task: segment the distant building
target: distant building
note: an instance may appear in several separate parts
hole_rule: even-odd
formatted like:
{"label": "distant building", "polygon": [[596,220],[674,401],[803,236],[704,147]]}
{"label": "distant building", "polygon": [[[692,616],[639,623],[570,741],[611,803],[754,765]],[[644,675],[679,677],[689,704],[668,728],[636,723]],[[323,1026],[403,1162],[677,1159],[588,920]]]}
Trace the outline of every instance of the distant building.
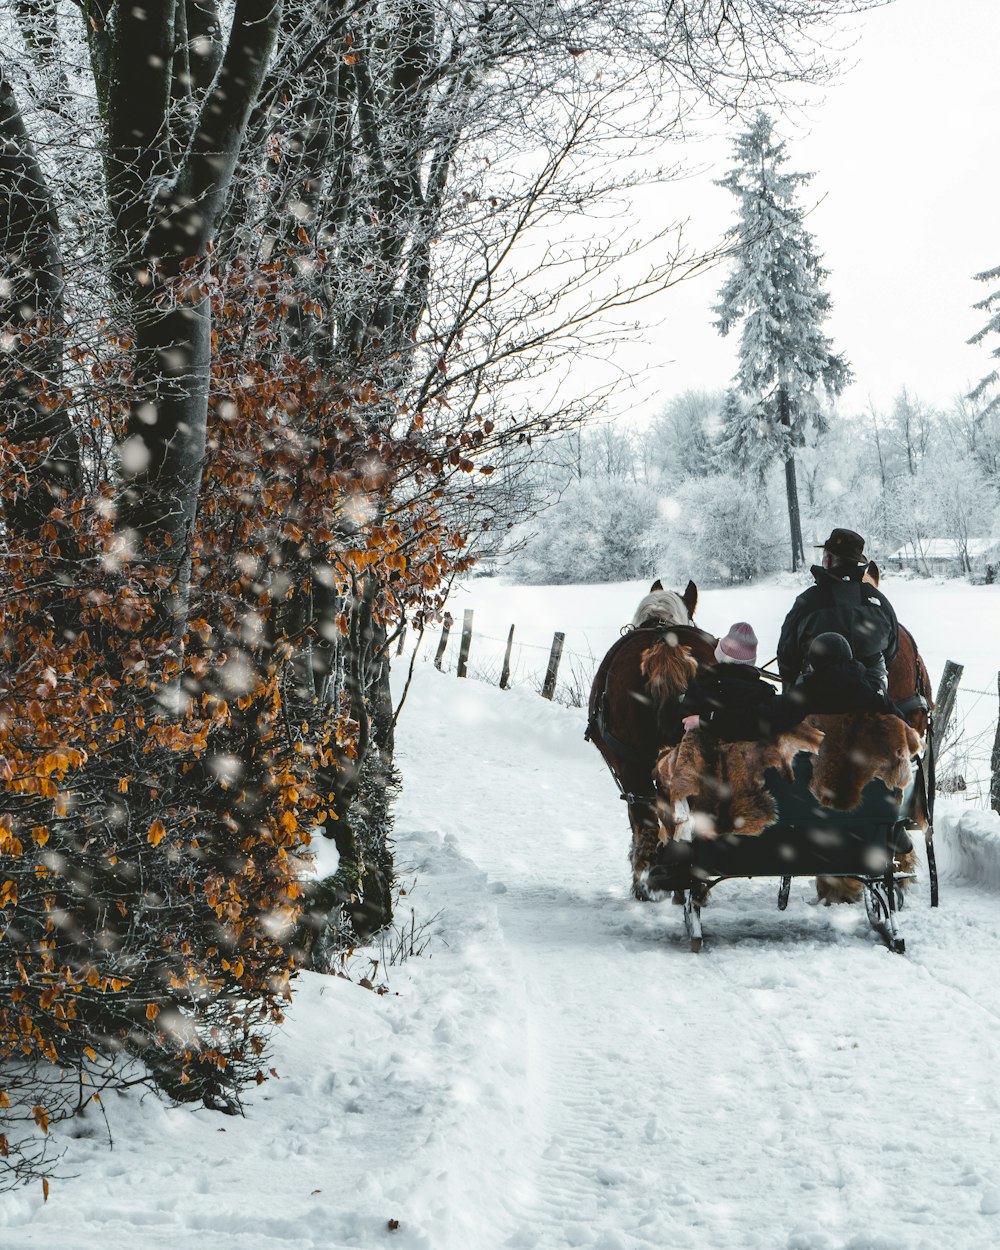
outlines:
{"label": "distant building", "polygon": [[971,538],[961,545],[955,539],[931,538],[916,543],[908,542],[887,558],[887,567],[898,570],[909,569],[931,576],[955,576],[970,575],[979,580],[1000,581],[1000,538]]}

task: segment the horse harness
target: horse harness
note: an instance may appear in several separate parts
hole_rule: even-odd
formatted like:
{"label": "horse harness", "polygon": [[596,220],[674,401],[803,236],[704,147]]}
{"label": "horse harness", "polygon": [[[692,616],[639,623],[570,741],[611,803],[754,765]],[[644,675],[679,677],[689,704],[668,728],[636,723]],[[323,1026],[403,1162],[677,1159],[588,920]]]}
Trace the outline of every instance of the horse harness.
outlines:
{"label": "horse harness", "polygon": [[900,631],[906,633],[909,638],[914,650],[916,676],[915,679],[916,689],[913,694],[899,701],[895,701],[898,708],[909,722],[909,714],[916,711],[926,711],[930,716],[931,708],[929,700],[930,691],[926,688],[923,673],[923,666],[921,662],[918,648],[912,633],[900,624]]}
{"label": "horse harness", "polygon": [[[603,661],[604,679],[590,708],[584,740],[588,742],[596,739],[605,744],[616,756],[640,765],[646,761],[647,756],[619,738],[608,728],[606,712],[607,677],[620,648],[637,632],[646,631],[665,640],[671,635],[680,642],[679,631],[700,631],[697,626],[669,624],[650,619],[633,626],[624,626],[620,640],[612,646]],[[657,803],[657,796],[652,786],[649,794],[637,794],[627,791],[610,762],[606,759],[613,777],[620,791],[620,798],[630,806],[641,804],[650,805]]]}

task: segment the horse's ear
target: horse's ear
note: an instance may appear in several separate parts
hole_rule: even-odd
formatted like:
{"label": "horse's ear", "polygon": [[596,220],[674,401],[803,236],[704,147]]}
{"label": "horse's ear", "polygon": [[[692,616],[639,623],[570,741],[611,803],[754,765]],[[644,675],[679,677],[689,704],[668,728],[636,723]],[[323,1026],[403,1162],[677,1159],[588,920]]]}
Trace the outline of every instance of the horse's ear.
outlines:
{"label": "horse's ear", "polygon": [[663,590],[661,579],[657,579],[650,588],[650,593],[658,592]]}
{"label": "horse's ear", "polygon": [[696,584],[690,579],[681,598],[688,610],[689,618],[693,618],[695,613],[698,599],[698,592]]}
{"label": "horse's ear", "polygon": [[879,567],[875,561],[869,561],[862,579],[870,582],[873,586],[878,587],[880,582],[880,571]]}

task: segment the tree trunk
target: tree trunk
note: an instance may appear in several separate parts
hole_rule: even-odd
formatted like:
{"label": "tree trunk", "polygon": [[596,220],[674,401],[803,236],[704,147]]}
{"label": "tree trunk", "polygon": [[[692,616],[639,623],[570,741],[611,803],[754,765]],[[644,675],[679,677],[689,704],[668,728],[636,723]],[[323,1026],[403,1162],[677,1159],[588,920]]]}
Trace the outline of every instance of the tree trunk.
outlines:
{"label": "tree trunk", "polygon": [[[175,615],[184,611],[188,536],[197,513],[207,420],[211,342],[211,301],[197,282],[214,246],[249,119],[269,63],[281,13],[278,0],[236,0],[228,39],[221,38],[214,4],[190,13],[196,37],[189,50],[197,57],[181,81],[172,79],[179,14],[183,31],[189,31],[188,7],[176,0],[148,12],[142,7],[121,6],[109,34],[97,24],[90,37],[108,71],[103,87],[108,135],[108,201],[117,236],[117,272],[123,295],[131,305],[135,339],[136,395],[121,452],[126,493],[120,523],[140,535],[147,550],[135,552],[174,569],[177,589],[169,610]],[[203,101],[191,94],[216,71]],[[188,126],[171,135],[172,112]],[[188,111],[181,108],[185,91],[190,98]]]}
{"label": "tree trunk", "polygon": [[798,495],[795,458],[791,448],[791,425],[790,406],[786,388],[783,384],[780,391],[779,398],[780,423],[789,431],[789,449],[785,461],[786,494],[789,519],[792,563],[792,572],[798,571],[805,563]]}
{"label": "tree trunk", "polygon": [[792,572],[796,571],[805,564],[805,559],[798,499],[795,457],[790,455],[785,462],[786,492],[789,518],[792,562]]}
{"label": "tree trunk", "polygon": [[138,536],[136,558],[143,559],[142,542],[152,541],[154,559],[172,566],[178,589],[178,609],[185,600],[190,571],[189,538],[195,522],[205,452],[211,355],[211,317],[208,297],[203,295],[174,307],[157,308],[158,291],[142,302],[136,318],[135,355],[138,394],[131,410],[122,455],[123,477],[126,485],[122,522]]}

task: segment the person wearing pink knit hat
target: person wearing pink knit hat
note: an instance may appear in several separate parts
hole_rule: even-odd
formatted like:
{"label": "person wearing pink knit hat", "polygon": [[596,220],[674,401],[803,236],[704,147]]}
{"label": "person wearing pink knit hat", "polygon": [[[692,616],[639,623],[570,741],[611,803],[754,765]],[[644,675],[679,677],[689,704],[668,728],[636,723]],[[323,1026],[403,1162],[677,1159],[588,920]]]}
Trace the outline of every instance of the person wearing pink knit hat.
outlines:
{"label": "person wearing pink knit hat", "polygon": [[774,687],[764,680],[756,666],[758,639],[751,625],[742,621],[733,624],[726,635],[719,640],[715,652],[716,664],[701,670],[692,680],[681,699],[681,710],[686,713],[683,722],[686,730],[710,727],[715,712],[734,709],[743,711],[760,707],[776,695]]}
{"label": "person wearing pink knit hat", "polygon": [[736,663],[756,666],[758,639],[752,627],[748,622],[736,622],[730,628],[728,634],[719,641],[714,655],[718,663]]}

